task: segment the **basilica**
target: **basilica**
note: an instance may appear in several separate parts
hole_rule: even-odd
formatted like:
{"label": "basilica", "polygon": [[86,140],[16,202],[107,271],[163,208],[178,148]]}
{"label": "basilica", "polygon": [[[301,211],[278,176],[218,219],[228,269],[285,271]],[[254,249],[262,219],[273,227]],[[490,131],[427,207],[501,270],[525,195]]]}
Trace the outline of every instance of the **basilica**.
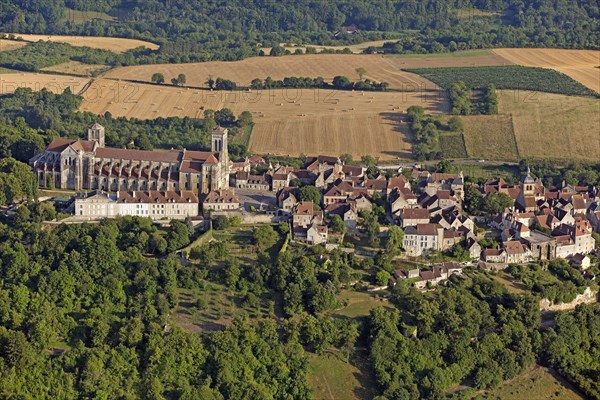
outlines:
{"label": "basilica", "polygon": [[105,147],[105,138],[104,127],[96,123],[88,129],[87,140],[81,139],[77,140],[60,138],[54,139],[42,153],[33,157],[29,162],[37,177],[40,187],[79,190],[102,190],[110,192],[125,191],[191,191],[197,194],[228,188],[230,168],[227,147],[228,129],[216,127],[211,134],[211,152],[180,150],[158,150],[150,151]]}

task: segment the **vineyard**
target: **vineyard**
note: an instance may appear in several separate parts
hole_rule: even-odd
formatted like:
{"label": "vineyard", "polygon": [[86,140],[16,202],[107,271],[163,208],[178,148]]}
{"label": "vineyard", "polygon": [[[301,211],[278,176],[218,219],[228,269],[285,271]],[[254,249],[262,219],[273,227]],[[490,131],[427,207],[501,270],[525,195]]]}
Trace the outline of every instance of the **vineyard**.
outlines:
{"label": "vineyard", "polygon": [[484,88],[492,83],[499,89],[537,91],[560,94],[571,95],[591,96],[598,97],[598,93],[586,87],[564,74],[554,70],[542,68],[517,66],[492,66],[451,68],[427,68],[405,69],[405,71],[418,74],[444,88],[449,89],[452,84],[458,81],[464,81],[470,88]]}

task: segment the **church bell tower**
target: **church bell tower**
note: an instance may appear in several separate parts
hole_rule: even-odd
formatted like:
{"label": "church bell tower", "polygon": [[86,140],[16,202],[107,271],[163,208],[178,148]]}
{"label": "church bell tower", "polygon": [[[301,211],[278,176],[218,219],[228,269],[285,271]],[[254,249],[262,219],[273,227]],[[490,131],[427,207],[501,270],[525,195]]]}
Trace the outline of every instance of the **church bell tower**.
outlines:
{"label": "church bell tower", "polygon": [[88,140],[97,142],[99,147],[105,147],[105,134],[104,130],[105,128],[101,125],[97,123],[94,123],[88,130]]}

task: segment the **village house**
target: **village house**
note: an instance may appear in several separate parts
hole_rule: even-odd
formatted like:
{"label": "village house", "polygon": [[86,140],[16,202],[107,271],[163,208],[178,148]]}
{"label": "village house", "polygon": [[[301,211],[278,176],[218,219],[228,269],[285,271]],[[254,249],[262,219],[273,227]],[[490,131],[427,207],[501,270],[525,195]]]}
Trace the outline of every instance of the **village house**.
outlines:
{"label": "village house", "polygon": [[287,214],[292,214],[294,208],[299,202],[298,198],[299,194],[299,189],[295,187],[286,187],[278,192],[276,196],[278,206],[281,211]]}
{"label": "village house", "polygon": [[471,259],[475,259],[480,257],[482,250],[481,246],[480,245],[475,238],[471,237],[467,237],[465,245]]}
{"label": "village house", "polygon": [[275,192],[276,192],[288,186],[290,181],[290,174],[288,173],[273,173],[271,176],[271,190]]}
{"label": "village house", "polygon": [[310,244],[322,244],[326,243],[328,234],[327,226],[323,224],[323,211],[316,211],[312,202],[305,201],[297,204],[294,208],[292,216],[292,232],[294,240],[298,240],[305,241]]}
{"label": "village house", "polygon": [[403,242],[403,246],[408,256],[420,256],[432,250],[436,250],[441,251],[444,234],[444,228],[438,224],[427,223],[407,227],[404,231],[405,234]]}
{"label": "village house", "polygon": [[224,190],[218,190],[212,191],[205,196],[202,203],[202,207],[204,212],[213,211],[235,211],[240,209],[240,202],[233,189],[228,189]]}
{"label": "village house", "polygon": [[390,205],[390,210],[393,216],[398,217],[401,210],[411,208],[418,208],[417,196],[408,188],[394,188],[388,196],[388,201]]}
{"label": "village house", "polygon": [[155,219],[166,219],[196,217],[199,213],[199,205],[198,198],[192,191],[143,191],[125,192],[119,191],[115,194],[111,194],[101,191],[94,191],[87,194],[80,193],[75,199],[75,213],[76,217],[95,219],[129,215],[147,217]]}
{"label": "village house", "polygon": [[575,267],[579,268],[583,271],[587,270],[590,266],[591,264],[591,260],[589,256],[579,253],[578,253],[570,257],[570,264]]}
{"label": "village house", "polygon": [[415,226],[421,224],[425,224],[429,223],[429,212],[427,209],[419,208],[408,208],[400,210],[399,217],[399,223],[402,228],[405,228],[409,226]]}
{"label": "village house", "polygon": [[348,228],[355,229],[357,225],[358,213],[355,204],[351,202],[345,203],[335,203],[328,205],[325,209],[325,214],[331,217],[334,215],[340,216]]}

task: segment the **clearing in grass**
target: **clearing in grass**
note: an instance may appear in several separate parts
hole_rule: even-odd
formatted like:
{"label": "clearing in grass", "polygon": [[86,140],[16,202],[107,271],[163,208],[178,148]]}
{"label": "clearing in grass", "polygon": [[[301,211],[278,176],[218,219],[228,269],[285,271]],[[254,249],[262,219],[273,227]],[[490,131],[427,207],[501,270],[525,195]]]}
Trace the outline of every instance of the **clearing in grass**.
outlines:
{"label": "clearing in grass", "polygon": [[367,317],[372,309],[380,306],[387,307],[393,307],[388,300],[374,295],[370,293],[353,291],[354,290],[342,290],[338,297],[339,302],[346,304],[344,307],[333,311],[330,314],[335,317],[347,317],[352,318]]}
{"label": "clearing in grass", "polygon": [[580,400],[586,398],[581,395],[563,378],[554,371],[544,367],[536,365],[533,369],[508,381],[493,389],[488,390],[478,396],[477,398],[492,400],[520,400],[524,399],[533,400]]}
{"label": "clearing in grass", "polygon": [[349,363],[346,362],[345,355],[338,353],[326,352],[320,355],[309,353],[309,381],[314,393],[316,399],[337,400],[369,400],[374,398],[377,394],[374,388],[376,384],[374,377],[370,374],[367,360],[359,354],[352,355]]}

